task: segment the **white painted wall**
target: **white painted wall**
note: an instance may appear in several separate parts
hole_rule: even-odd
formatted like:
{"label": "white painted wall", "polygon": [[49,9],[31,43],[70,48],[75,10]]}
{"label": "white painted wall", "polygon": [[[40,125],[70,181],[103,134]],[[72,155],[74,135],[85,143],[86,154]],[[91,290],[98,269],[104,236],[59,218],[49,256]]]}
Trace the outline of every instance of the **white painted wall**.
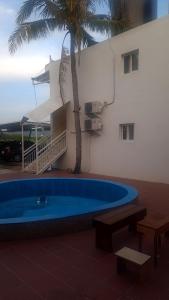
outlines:
{"label": "white painted wall", "polygon": [[[46,71],[49,71],[50,87],[50,101],[57,104],[58,110],[50,114],[51,124],[51,133],[53,137],[54,137],[60,133],[58,132],[65,130],[66,123],[65,118],[65,116],[63,116],[63,111],[62,109],[58,109],[62,107],[64,101],[65,105],[66,104],[70,101],[72,101],[71,80],[70,79],[70,65],[69,60],[66,67],[66,75],[64,79],[62,81],[64,94],[63,92],[63,99],[61,97],[60,88],[59,77],[60,61],[55,61],[51,60],[50,62],[45,68]],[[60,112],[60,117],[59,114],[59,110]]]}
{"label": "white painted wall", "polygon": [[60,62],[58,61],[54,61],[52,59],[48,65],[46,65],[45,70],[48,71],[49,71],[50,87],[50,100],[54,101],[52,102],[56,102],[60,105],[58,106],[62,106],[62,101],[60,96],[59,79],[59,68]]}
{"label": "white painted wall", "polygon": [[[53,101],[55,101],[61,105],[62,105],[62,101],[60,93],[59,74],[60,63],[59,59],[58,61],[51,60],[50,62],[45,68],[46,71],[49,71],[50,85],[50,99]],[[70,63],[68,58],[68,61],[66,65],[65,64],[66,71],[66,75],[63,81],[63,87],[64,93],[63,98],[64,96],[64,102],[66,103],[70,101],[71,101],[72,97],[71,87],[70,74]]]}
{"label": "white painted wall", "polygon": [[[101,115],[103,122],[103,130],[99,137],[90,136],[86,133],[83,133],[83,156],[82,169],[89,172],[151,181],[169,183],[169,16],[138,27],[88,49],[84,50],[81,55],[81,63],[78,69],[79,75],[79,91],[81,107],[81,124],[83,130],[83,126],[84,112],[83,114],[84,103],[90,101],[112,102],[114,90],[114,72],[115,74],[115,90],[116,92],[114,104],[107,106]],[[74,133],[73,107],[71,103],[67,112],[68,144],[68,150],[67,154],[62,161],[62,167],[73,168],[75,147],[74,140]],[[123,63],[122,54],[135,49],[139,49],[139,70],[128,74],[123,74]],[[121,141],[119,134],[119,123],[135,123],[135,137],[134,141]]]}

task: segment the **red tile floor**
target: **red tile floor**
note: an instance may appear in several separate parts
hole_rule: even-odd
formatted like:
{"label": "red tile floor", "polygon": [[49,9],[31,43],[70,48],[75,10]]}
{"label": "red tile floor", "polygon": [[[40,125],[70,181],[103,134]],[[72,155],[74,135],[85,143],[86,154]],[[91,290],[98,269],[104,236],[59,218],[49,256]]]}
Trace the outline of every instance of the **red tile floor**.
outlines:
{"label": "red tile floor", "polygon": [[[102,251],[95,248],[95,233],[93,228],[92,230],[55,237],[22,241],[0,242],[0,300],[36,300],[40,299],[53,300],[145,300],[165,300],[169,299],[169,239],[163,239],[161,254],[159,260],[158,266],[154,269],[153,265],[148,277],[139,282],[127,273],[120,276],[116,274],[116,260],[113,254]],[[157,211],[165,214],[169,214],[169,185],[113,178],[115,180],[131,184],[137,188],[140,194],[139,202],[145,205],[149,211]],[[125,229],[114,235],[114,251],[125,245],[137,249],[138,245],[138,239],[137,235],[133,235]],[[28,176],[22,173],[14,172],[0,175],[0,180],[24,177]],[[151,238],[145,240],[144,247],[144,252],[151,254],[153,245]],[[60,172],[50,172],[43,176],[69,176],[68,174]],[[88,173],[80,176],[89,177]],[[90,177],[98,177],[91,174]]]}

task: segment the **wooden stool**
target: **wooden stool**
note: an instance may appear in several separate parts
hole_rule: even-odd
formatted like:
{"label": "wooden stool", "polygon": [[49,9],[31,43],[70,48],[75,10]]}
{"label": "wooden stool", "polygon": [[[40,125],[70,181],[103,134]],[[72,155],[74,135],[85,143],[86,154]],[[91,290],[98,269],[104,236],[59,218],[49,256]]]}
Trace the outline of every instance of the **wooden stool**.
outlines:
{"label": "wooden stool", "polygon": [[137,230],[139,234],[139,251],[143,251],[142,250],[143,239],[144,235],[150,235],[153,237],[154,241],[154,265],[157,266],[158,259],[159,255],[159,251],[161,247],[161,235],[162,235],[166,234],[169,230],[169,216],[168,216],[161,214],[158,213],[154,214],[150,214],[141,221],[140,220],[137,224]]}
{"label": "wooden stool", "polygon": [[117,273],[119,274],[123,273],[126,269],[127,265],[135,266],[133,267],[137,270],[137,275],[139,275],[139,279],[141,279],[140,276],[141,278],[143,274],[142,273],[147,266],[150,261],[151,257],[151,256],[148,255],[138,251],[132,249],[127,247],[124,247],[115,253],[115,254],[117,258]]}

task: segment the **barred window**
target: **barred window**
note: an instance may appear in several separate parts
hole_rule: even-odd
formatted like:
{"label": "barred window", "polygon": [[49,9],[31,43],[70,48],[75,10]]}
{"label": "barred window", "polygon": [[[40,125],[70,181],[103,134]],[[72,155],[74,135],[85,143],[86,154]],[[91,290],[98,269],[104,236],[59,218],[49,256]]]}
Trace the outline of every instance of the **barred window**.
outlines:
{"label": "barred window", "polygon": [[129,72],[135,71],[139,69],[139,50],[137,49],[138,50],[134,50],[130,52],[126,53],[122,55],[124,63],[124,72],[125,74],[127,73],[131,73]]}
{"label": "barred window", "polygon": [[120,124],[120,136],[121,140],[134,140],[134,123],[129,123],[125,124]]}

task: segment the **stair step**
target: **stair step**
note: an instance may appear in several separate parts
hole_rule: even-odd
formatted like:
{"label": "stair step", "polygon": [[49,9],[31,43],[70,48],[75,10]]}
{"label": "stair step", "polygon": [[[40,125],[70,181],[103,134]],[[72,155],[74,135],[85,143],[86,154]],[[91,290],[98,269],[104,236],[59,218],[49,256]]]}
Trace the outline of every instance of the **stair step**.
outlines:
{"label": "stair step", "polygon": [[[44,144],[44,146],[39,152],[38,165],[39,169],[37,172],[36,167],[36,161],[35,159],[25,167],[25,171],[33,173],[39,174],[43,173],[46,169],[48,169],[53,162],[59,159],[61,155],[63,155],[66,151],[67,147],[66,146],[66,132],[63,132],[61,135],[52,140],[47,144]],[[27,161],[32,159],[32,157],[36,157],[35,152],[32,156],[32,151],[30,154],[30,159],[28,156]]]}

